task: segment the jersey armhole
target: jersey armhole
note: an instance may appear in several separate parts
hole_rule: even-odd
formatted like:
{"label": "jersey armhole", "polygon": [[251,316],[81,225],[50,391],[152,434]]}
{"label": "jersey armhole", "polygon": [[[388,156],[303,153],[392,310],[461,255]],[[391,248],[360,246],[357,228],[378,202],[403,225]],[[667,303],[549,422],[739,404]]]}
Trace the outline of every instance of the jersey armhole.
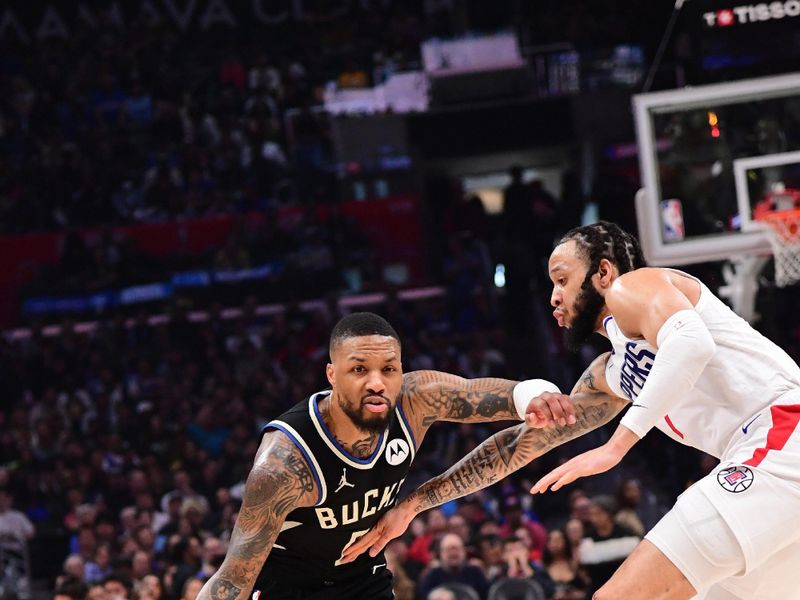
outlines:
{"label": "jersey armhole", "polygon": [[401,404],[399,401],[396,406],[396,410],[401,428],[410,446],[412,455],[411,460],[413,461],[418,446],[410,424],[407,419]]}
{"label": "jersey armhole", "polygon": [[276,430],[281,432],[289,438],[302,454],[313,477],[316,483],[318,492],[318,499],[314,506],[318,506],[324,503],[327,497],[327,490],[324,477],[320,467],[313,453],[301,436],[296,430],[287,423],[281,421],[275,420],[264,426],[261,433],[262,437],[268,430]]}

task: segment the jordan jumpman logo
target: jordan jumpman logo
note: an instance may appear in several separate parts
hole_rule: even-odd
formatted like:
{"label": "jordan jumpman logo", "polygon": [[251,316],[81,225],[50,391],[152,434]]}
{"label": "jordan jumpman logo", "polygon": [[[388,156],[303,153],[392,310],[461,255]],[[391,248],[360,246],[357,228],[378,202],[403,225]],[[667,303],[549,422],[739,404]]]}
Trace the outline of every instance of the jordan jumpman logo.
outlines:
{"label": "jordan jumpman logo", "polygon": [[346,468],[343,468],[343,473],[338,486],[334,492],[335,493],[339,492],[343,487],[351,487],[351,488],[355,487],[354,484],[348,482],[346,478]]}

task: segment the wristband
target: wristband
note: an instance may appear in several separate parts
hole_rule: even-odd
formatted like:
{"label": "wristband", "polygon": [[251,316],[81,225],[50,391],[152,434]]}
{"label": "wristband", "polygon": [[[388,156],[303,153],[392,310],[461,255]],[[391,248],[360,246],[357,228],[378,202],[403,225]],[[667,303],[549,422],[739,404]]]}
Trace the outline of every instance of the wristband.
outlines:
{"label": "wristband", "polygon": [[552,382],[542,379],[531,379],[520,382],[513,388],[513,400],[518,414],[521,420],[525,421],[526,411],[531,400],[545,392],[557,393],[561,393],[558,387]]}

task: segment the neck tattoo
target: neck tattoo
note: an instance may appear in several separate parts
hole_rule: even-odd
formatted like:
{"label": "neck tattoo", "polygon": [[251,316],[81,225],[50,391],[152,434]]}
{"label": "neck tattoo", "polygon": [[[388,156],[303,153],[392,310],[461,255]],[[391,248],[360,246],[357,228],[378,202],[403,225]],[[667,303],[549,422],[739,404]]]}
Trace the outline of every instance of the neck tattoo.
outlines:
{"label": "neck tattoo", "polygon": [[373,432],[369,433],[359,432],[365,436],[365,437],[349,442],[342,439],[337,435],[330,414],[330,405],[334,400],[333,393],[326,398],[319,402],[318,408],[323,421],[338,443],[341,446],[353,456],[357,458],[362,459],[369,457],[375,449],[380,433]]}

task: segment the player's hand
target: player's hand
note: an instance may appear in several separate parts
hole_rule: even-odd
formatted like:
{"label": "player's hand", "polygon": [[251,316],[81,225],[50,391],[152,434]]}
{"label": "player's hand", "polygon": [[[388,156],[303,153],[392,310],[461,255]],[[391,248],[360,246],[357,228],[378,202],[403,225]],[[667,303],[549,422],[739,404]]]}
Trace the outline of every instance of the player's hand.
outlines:
{"label": "player's hand", "polygon": [[340,560],[340,564],[346,564],[353,561],[369,548],[369,555],[374,557],[393,539],[403,534],[406,530],[414,516],[413,512],[406,509],[402,503],[383,515],[379,521],[368,532],[352,545],[345,549]]}
{"label": "player's hand", "polygon": [[608,444],[599,447],[578,455],[555,469],[540,479],[530,490],[532,494],[545,492],[550,487],[551,491],[556,491],[562,487],[580,478],[604,472],[612,468],[619,463],[624,453],[621,453]]}
{"label": "player's hand", "polygon": [[577,422],[572,401],[569,395],[549,392],[544,392],[530,401],[526,410],[526,417],[525,421],[528,426],[535,429],[541,429],[550,427],[571,425]]}

